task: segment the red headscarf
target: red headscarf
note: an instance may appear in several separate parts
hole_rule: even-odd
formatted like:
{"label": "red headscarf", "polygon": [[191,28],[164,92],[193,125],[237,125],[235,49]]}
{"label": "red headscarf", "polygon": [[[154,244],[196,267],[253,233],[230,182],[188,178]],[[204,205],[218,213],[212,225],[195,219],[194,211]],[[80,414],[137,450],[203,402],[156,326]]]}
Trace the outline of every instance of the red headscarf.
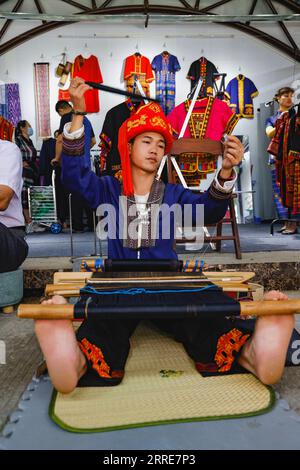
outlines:
{"label": "red headscarf", "polygon": [[131,170],[129,150],[128,143],[136,136],[147,131],[159,133],[163,136],[166,144],[165,153],[166,154],[170,152],[173,140],[172,128],[161,108],[157,103],[151,103],[140,107],[135,114],[134,114],[123,123],[119,130],[118,139],[118,149],[120,154],[121,160],[123,183],[123,194],[127,196],[132,196],[134,193]]}

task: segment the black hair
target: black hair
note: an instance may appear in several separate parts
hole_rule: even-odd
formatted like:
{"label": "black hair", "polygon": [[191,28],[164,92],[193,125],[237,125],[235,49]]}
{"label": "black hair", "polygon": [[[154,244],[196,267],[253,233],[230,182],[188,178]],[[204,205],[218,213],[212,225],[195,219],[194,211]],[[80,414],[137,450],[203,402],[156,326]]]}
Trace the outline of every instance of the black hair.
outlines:
{"label": "black hair", "polygon": [[15,135],[18,136],[21,134],[21,129],[25,127],[26,127],[26,126],[28,122],[27,120],[22,120],[18,122],[15,130]]}
{"label": "black hair", "polygon": [[289,87],[281,87],[276,93],[274,97],[274,100],[277,101],[282,95],[290,93],[294,93],[296,91],[293,88]]}
{"label": "black hair", "polygon": [[72,108],[72,106],[68,101],[64,100],[59,100],[56,104],[55,109],[57,113],[58,113],[60,109],[65,109],[63,110],[70,108]]}

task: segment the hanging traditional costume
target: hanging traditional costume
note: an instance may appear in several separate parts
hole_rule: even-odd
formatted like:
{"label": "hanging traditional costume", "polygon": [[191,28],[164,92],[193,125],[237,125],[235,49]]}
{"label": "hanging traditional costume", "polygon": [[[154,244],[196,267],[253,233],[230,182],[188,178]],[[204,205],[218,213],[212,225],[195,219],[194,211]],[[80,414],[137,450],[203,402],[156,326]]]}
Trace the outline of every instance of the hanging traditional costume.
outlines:
{"label": "hanging traditional costume", "polygon": [[199,93],[199,97],[204,97],[208,95],[213,95],[213,89],[214,81],[219,77],[216,75],[218,71],[215,65],[204,57],[202,57],[192,63],[189,69],[188,73],[187,78],[191,80],[191,91],[196,86],[200,78],[202,78],[203,82]]}
{"label": "hanging traditional costume", "polygon": [[[271,143],[268,148],[269,156],[268,164],[270,168],[271,172],[272,182],[273,198],[278,218],[284,219],[288,218],[288,212],[287,208],[283,206],[283,203],[280,190],[280,186],[278,181],[276,168],[275,165],[275,158],[274,154],[278,155],[279,145],[279,140],[276,141],[276,145],[274,139],[272,139]],[[266,120],[266,128],[271,127],[276,128],[276,122],[282,113],[279,109],[277,112]]]}
{"label": "hanging traditional costume", "polygon": [[181,69],[180,65],[176,56],[172,55],[167,52],[164,52],[154,57],[151,65],[155,73],[156,91],[156,99],[158,99],[163,110],[167,116],[173,109],[175,105],[175,73]]}
{"label": "hanging traditional costume", "polygon": [[36,124],[36,134],[37,138],[47,138],[51,136],[51,128],[50,105],[50,80],[49,75],[50,67],[50,63],[34,63],[34,82],[35,102]]}
{"label": "hanging traditional costume", "polygon": [[6,88],[5,84],[0,84],[0,116],[1,116],[6,119],[7,119],[7,101],[6,92]]}
{"label": "hanging traditional costume", "polygon": [[289,111],[284,113],[277,119],[276,124],[275,142],[279,140],[279,144],[278,153],[275,157],[275,163],[277,176],[277,180],[279,184],[283,205],[289,209],[292,218],[300,218],[300,107],[298,104],[298,109],[294,107]]}
{"label": "hanging traditional costume", "polygon": [[[81,54],[75,58],[73,69],[73,78],[77,77],[77,76],[82,78],[86,81],[89,81],[99,83],[103,83],[103,80],[98,60],[96,56],[92,55],[88,58],[84,58]],[[96,89],[92,89],[85,92],[86,111],[89,113],[95,113],[99,112],[100,108],[99,101],[99,91]]]}
{"label": "hanging traditional costume", "polygon": [[[225,134],[231,134],[238,121],[238,117],[234,115],[226,103],[214,97],[210,97],[195,101],[196,102],[183,137],[198,139],[209,138],[216,141],[220,141]],[[209,154],[197,153],[184,153],[179,156],[177,162],[182,173],[189,187],[190,186],[198,186],[203,179],[206,179],[206,175],[216,171],[217,167],[217,157]],[[175,135],[179,135],[190,106],[191,100],[187,100],[176,107],[169,115],[168,119],[174,131]]]}
{"label": "hanging traditional costume", "polygon": [[114,107],[108,111],[105,118],[100,136],[100,141],[99,145],[100,149],[100,174],[120,177],[121,163],[118,147],[118,133],[120,128],[124,121],[134,114],[140,105],[140,102],[134,103],[131,99],[127,99],[126,101]]}
{"label": "hanging traditional costume", "polygon": [[21,107],[20,100],[19,87],[18,83],[10,83],[6,85],[7,104],[7,108],[8,120],[16,127],[18,123],[21,119]]}
{"label": "hanging traditional costume", "polygon": [[230,106],[234,113],[238,115],[241,118],[254,119],[254,113],[253,100],[259,93],[256,87],[252,81],[248,78],[241,74],[240,74],[230,81],[227,86],[225,91],[225,95],[230,101]]}
{"label": "hanging traditional costume", "polygon": [[19,85],[16,83],[10,83],[6,84],[0,84],[0,115],[16,126],[21,119],[21,111],[19,89]]}
{"label": "hanging traditional costume", "polygon": [[137,77],[145,93],[149,98],[150,94],[150,84],[154,79],[154,77],[149,59],[146,57],[138,53],[136,53],[125,58],[124,76],[124,80],[127,84],[127,90],[132,92],[135,81],[135,76]]}

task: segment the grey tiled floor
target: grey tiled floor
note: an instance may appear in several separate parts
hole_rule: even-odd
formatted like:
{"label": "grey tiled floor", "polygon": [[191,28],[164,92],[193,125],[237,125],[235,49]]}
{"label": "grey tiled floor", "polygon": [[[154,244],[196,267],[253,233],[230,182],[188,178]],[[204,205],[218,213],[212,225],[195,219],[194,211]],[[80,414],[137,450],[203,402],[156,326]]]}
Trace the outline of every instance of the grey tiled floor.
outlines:
{"label": "grey tiled floor", "polygon": [[[269,224],[245,224],[239,226],[239,230],[242,253],[252,252],[281,251],[300,251],[300,227],[299,234],[285,236],[277,233],[273,236],[270,235],[270,228]],[[71,248],[70,233],[66,231],[58,235],[54,235],[47,231],[42,233],[35,233],[28,235],[27,240],[29,247],[29,257],[33,258],[44,257],[71,257]],[[95,254],[107,255],[107,243],[102,240],[101,245],[97,239],[95,248],[95,235],[89,232],[78,234],[74,234],[73,245],[73,256],[87,256]],[[234,253],[233,241],[222,241],[222,253]],[[207,243],[198,252],[213,253],[213,251]],[[185,245],[177,245],[177,253],[181,254],[185,252]],[[224,225],[223,234],[231,234],[229,226]],[[212,233],[213,228],[209,230]]]}

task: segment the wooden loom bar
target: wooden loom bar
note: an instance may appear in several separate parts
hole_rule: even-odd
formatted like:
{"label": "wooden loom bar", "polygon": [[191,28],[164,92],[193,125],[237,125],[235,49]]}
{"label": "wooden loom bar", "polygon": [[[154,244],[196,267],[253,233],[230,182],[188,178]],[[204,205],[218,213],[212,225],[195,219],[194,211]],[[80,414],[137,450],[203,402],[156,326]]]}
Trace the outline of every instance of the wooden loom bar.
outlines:
{"label": "wooden loom bar", "polygon": [[[251,279],[255,276],[255,272],[248,272],[240,271],[236,272],[230,271],[220,271],[222,272],[214,271],[205,271],[203,273],[208,281],[214,282],[216,280],[238,282],[245,282]],[[84,271],[86,272],[58,272],[54,273],[54,284],[63,283],[85,282],[86,280],[91,279],[94,273]],[[117,278],[100,278],[99,276],[98,280],[113,279]],[[182,277],[185,274],[181,274]],[[138,280],[138,277],[134,278]],[[125,279],[124,277],[120,279]],[[152,280],[153,278],[149,278]],[[142,278],[145,279],[145,277]],[[171,278],[174,279],[174,277]]]}
{"label": "wooden loom bar", "polygon": [[[87,286],[85,283],[76,283],[74,284],[51,284],[46,286],[45,291],[45,295],[48,296],[56,295],[57,294],[65,296],[72,296],[74,295],[79,296],[80,290]],[[242,283],[238,283],[222,282],[216,281],[218,282],[214,282],[215,285],[221,288],[225,291],[230,291],[247,292],[251,290],[251,286]],[[184,286],[184,287],[195,288],[195,283],[189,285],[188,280]],[[103,291],[107,287],[101,286]]]}
{"label": "wooden loom bar", "polygon": [[[251,315],[258,316],[281,315],[288,315],[295,314],[300,312],[300,299],[290,299],[292,300],[270,301],[262,301],[240,302],[240,314],[243,316],[247,316]],[[36,304],[21,304],[18,309],[18,318],[43,319],[61,319],[76,320],[74,317],[74,305],[66,304],[62,305]]]}

